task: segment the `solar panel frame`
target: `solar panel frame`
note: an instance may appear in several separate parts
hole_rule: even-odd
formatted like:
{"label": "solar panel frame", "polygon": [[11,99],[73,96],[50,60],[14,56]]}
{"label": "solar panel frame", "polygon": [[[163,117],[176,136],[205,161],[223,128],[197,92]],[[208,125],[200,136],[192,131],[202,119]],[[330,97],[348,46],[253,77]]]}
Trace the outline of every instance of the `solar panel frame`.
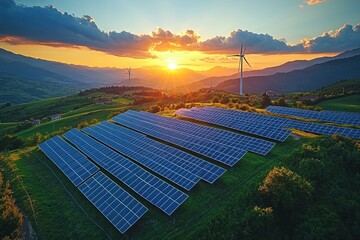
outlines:
{"label": "solar panel frame", "polygon": [[[117,153],[101,143],[76,129],[72,129],[64,134],[64,137],[76,146],[86,154],[94,161],[107,171],[122,182],[139,195],[154,205],[170,216],[189,196],[173,186],[145,170],[128,159]],[[86,127],[85,131],[94,131],[91,129]]]}
{"label": "solar panel frame", "polygon": [[[348,130],[349,128],[340,127],[336,126],[332,126],[323,124],[299,121],[300,120],[293,120],[274,116],[270,116],[256,113],[250,113],[239,111],[219,109],[216,109],[212,107],[208,107],[204,109],[198,108],[193,108],[190,110],[185,109],[180,111],[178,110],[176,113],[182,116],[195,119],[201,119],[199,120],[211,123],[216,124],[214,119],[219,118],[224,118],[219,122],[226,122],[226,119],[232,118],[230,126],[238,124],[247,124],[252,126],[252,128],[257,128],[260,124],[265,125],[276,125],[280,128],[293,128],[312,133],[329,135],[336,134],[357,139],[360,139],[360,130],[356,129]],[[233,116],[231,115],[231,111],[234,112]],[[225,112],[225,114],[220,114]]]}
{"label": "solar panel frame", "polygon": [[273,113],[289,116],[301,117],[304,118],[318,120],[320,121],[336,123],[353,125],[358,126],[360,126],[360,114],[348,112],[325,111],[317,111],[301,109],[287,107],[277,106],[267,106],[266,110]]}
{"label": "solar panel frame", "polygon": [[[153,147],[153,151],[162,157],[167,159],[177,165],[181,166],[209,183],[212,183],[216,180],[223,174],[226,172],[226,169],[220,167],[212,163],[206,161],[197,157],[175,148],[145,137],[146,138],[141,138],[142,142]],[[133,131],[119,125],[107,122],[103,122],[98,125],[94,128],[100,129],[107,132],[112,139],[119,143],[123,143],[124,141],[128,141],[134,144],[135,139],[138,139],[138,135],[144,136],[143,134]],[[132,155],[127,155],[123,150],[122,152],[129,157]],[[125,145],[123,146],[129,148]],[[114,148],[117,146],[113,146]]]}
{"label": "solar panel frame", "polygon": [[[134,139],[134,141],[130,142],[125,139],[119,139],[116,135],[112,135],[112,131],[109,131],[102,137],[107,139],[107,141],[102,143],[107,145],[111,147],[115,150],[128,157],[145,167],[171,181],[181,187],[187,190],[190,190],[199,182],[200,178],[199,176],[195,175],[187,169],[182,166],[175,164],[171,161],[156,153],[156,150],[153,144],[148,144],[140,139]],[[95,127],[91,128],[99,133],[100,125]],[[120,145],[123,148],[119,148]]]}
{"label": "solar panel frame", "polygon": [[277,126],[272,128],[272,124],[263,124],[256,121],[252,121],[241,119],[231,116],[228,114],[224,115],[212,113],[211,112],[207,113],[205,111],[201,112],[196,111],[192,110],[185,111],[178,111],[175,113],[183,117],[190,118],[200,121],[206,122],[225,127],[258,136],[282,142],[286,140],[291,133],[291,131],[285,130]]}
{"label": "solar panel frame", "polygon": [[112,118],[113,121],[120,124],[135,130],[173,144],[187,149],[200,154],[227,165],[232,166],[238,162],[246,153],[248,151],[241,150],[207,141],[199,138],[194,138],[193,136],[189,136],[178,131],[173,131],[169,130],[153,125],[151,127],[145,126],[145,122],[140,121],[121,114],[120,114]]}
{"label": "solar panel frame", "polygon": [[[59,136],[55,136],[44,142],[38,145],[41,150],[63,173],[75,186],[78,186],[95,173],[100,170],[97,166],[90,161],[86,156],[77,150],[61,138]],[[69,161],[70,158],[73,161]]]}
{"label": "solar panel frame", "polygon": [[258,154],[265,155],[275,146],[275,143],[265,140],[243,135],[223,130],[205,126],[182,120],[160,116],[158,115],[146,112],[138,112],[129,110],[123,114],[127,115],[127,114],[141,119],[144,121],[151,122],[160,126],[164,128],[172,129],[183,132],[190,135],[209,140],[210,141],[221,143],[221,144],[250,151]]}
{"label": "solar panel frame", "polygon": [[147,208],[122,188],[100,171],[86,181],[78,187],[80,191],[93,205],[96,208],[106,217],[115,228],[123,234],[141,218],[148,210]]}

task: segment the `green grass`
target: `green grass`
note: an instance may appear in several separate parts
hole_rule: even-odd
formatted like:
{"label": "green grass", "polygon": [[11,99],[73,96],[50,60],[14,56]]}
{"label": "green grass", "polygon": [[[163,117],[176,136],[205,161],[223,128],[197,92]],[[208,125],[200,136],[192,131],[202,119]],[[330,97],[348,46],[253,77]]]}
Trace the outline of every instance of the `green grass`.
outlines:
{"label": "green grass", "polygon": [[7,133],[7,132],[13,130],[11,129],[15,129],[18,123],[0,123],[0,136],[1,136]]}
{"label": "green grass", "polygon": [[[105,120],[109,117],[109,116],[114,110],[115,109],[112,109],[108,110],[99,110],[91,112],[81,113],[80,113],[76,115],[72,115],[68,117],[64,117],[58,120],[49,122],[35,126],[20,132],[16,133],[16,135],[22,138],[25,138],[30,137],[36,133],[39,133],[43,135],[57,131],[62,128],[68,127],[70,128],[77,127],[78,124],[84,121],[88,121],[89,122],[94,119],[96,119],[100,121]],[[119,110],[118,107],[117,110]]]}
{"label": "green grass", "polygon": [[[133,101],[131,99],[119,98],[116,95],[99,92],[93,92],[82,95],[76,95],[53,98],[33,102],[29,103],[20,104],[0,109],[0,121],[8,122],[29,120],[30,119],[41,119],[58,113],[64,116],[69,116],[77,114],[82,113],[109,108],[116,108],[121,107],[127,105]],[[97,98],[115,98],[110,104],[97,105],[94,103]]]}
{"label": "green grass", "polygon": [[318,104],[316,105],[321,107],[325,110],[341,111],[356,112],[360,112],[360,95],[350,95],[352,96],[348,96],[330,100],[325,101]]}
{"label": "green grass", "polygon": [[[42,238],[53,239],[103,239],[107,236],[96,226],[76,204],[57,179],[52,173],[51,169],[57,175],[80,205],[114,240],[122,237],[112,225],[95,209],[51,162],[41,151],[36,148],[31,149],[15,151],[10,154],[9,160],[13,165],[8,171],[19,177],[14,179],[15,195],[22,208],[33,218],[29,206],[29,202],[24,190],[28,192],[34,206],[37,225],[35,227]],[[159,210],[131,191],[129,192],[150,209],[148,213],[125,234],[125,238],[136,239],[194,239],[205,227],[208,220],[215,219],[225,209],[232,204],[234,199],[242,199],[248,192],[253,191],[269,169],[276,165],[282,156],[290,153],[308,140],[304,139],[297,141],[289,139],[284,143],[277,144],[269,155],[265,157],[249,153],[234,167],[225,167],[228,171],[212,185],[204,182],[198,183],[196,187],[189,192],[189,197],[183,205],[170,217]],[[51,167],[50,171],[43,163]]]}

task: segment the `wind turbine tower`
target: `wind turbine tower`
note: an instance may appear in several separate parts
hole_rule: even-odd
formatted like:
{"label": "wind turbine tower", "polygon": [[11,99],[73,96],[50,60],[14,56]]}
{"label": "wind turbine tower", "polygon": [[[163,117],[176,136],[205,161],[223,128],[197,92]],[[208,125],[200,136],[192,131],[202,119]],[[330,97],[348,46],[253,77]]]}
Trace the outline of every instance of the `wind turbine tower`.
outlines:
{"label": "wind turbine tower", "polygon": [[232,57],[239,57],[239,63],[238,72],[240,75],[240,95],[241,95],[245,94],[243,92],[243,61],[245,60],[246,63],[251,67],[251,66],[248,61],[247,61],[245,57],[246,47],[243,50],[243,44],[241,44],[240,50],[240,54],[230,55]]}
{"label": "wind turbine tower", "polygon": [[131,68],[129,68],[131,67],[127,68],[127,72],[124,74],[128,75],[128,79],[129,87],[131,87],[131,76],[133,76],[131,73]]}

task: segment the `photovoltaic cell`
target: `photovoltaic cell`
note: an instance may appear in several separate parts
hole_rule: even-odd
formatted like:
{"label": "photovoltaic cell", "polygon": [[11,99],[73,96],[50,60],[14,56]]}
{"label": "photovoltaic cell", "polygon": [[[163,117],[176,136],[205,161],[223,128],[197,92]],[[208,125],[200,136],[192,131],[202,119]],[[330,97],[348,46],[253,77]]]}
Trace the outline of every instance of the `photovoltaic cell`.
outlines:
{"label": "photovoltaic cell", "polygon": [[153,124],[147,123],[138,119],[127,116],[121,114],[116,116],[112,120],[118,123],[135,130],[173,144],[179,146],[208,157],[227,165],[232,166],[240,160],[246,153],[246,150],[238,149],[209,141],[176,131],[169,129],[162,128]]}
{"label": "photovoltaic cell", "polygon": [[242,149],[263,155],[266,155],[275,145],[275,143],[268,141],[223,130],[205,126],[182,120],[160,116],[152,113],[144,112],[138,112],[130,110],[122,114],[127,115],[131,115],[143,121],[149,122],[157,125],[161,127],[179,131],[197,137],[201,138],[218,143],[240,149]]}
{"label": "photovoltaic cell", "polygon": [[81,153],[73,147],[58,136],[56,136],[40,144],[39,143],[39,147],[52,162],[60,169],[75,186],[79,185],[92,175],[99,171],[99,168],[88,159]]}
{"label": "photovoltaic cell", "polygon": [[285,141],[291,133],[291,131],[283,129],[277,125],[271,123],[269,124],[264,124],[256,120],[256,118],[252,118],[256,115],[252,115],[240,117],[235,114],[233,116],[228,112],[217,111],[217,109],[196,109],[194,108],[190,110],[186,109],[180,109],[176,111],[176,114],[180,116],[197,120],[214,124],[236,130],[255,135],[279,141]]}
{"label": "photovoltaic cell", "polygon": [[[131,189],[170,216],[189,196],[185,194],[171,185],[143,169],[134,163],[97,141],[76,129],[73,129],[64,134],[65,138],[72,143],[97,163],[103,168],[129,187]],[[84,131],[88,133],[95,133],[91,128],[85,128]]]}
{"label": "photovoltaic cell", "polygon": [[[105,133],[102,137],[103,143],[111,147],[117,151],[139,163],[171,181],[189,191],[201,178],[191,173],[193,172],[186,170],[187,166],[179,165],[174,163],[164,156],[158,153],[154,145],[150,145],[145,143],[140,139],[132,139],[132,141],[128,141],[124,138],[120,139],[117,135],[111,135],[114,133],[111,131]],[[99,134],[98,126],[90,129],[96,130]]]}
{"label": "photovoltaic cell", "polygon": [[147,212],[148,209],[104,174],[102,172],[98,172],[84,183],[78,187],[82,193],[115,227],[122,233],[124,233]]}
{"label": "photovoltaic cell", "polygon": [[134,159],[140,154],[148,156],[148,153],[143,149],[148,149],[149,151],[154,153],[158,162],[170,162],[177,166],[185,169],[195,175],[210,183],[212,183],[222,175],[226,170],[223,168],[194,156],[178,149],[164,144],[152,139],[146,137],[142,134],[113,123],[103,122],[102,123],[92,128],[97,131],[97,133],[101,134],[109,146],[121,152],[125,155]]}
{"label": "photovoltaic cell", "polygon": [[[355,129],[342,127],[332,126],[321,124],[288,119],[273,116],[269,116],[261,114],[223,109],[211,107],[207,107],[203,108],[180,109],[175,113],[181,116],[227,127],[239,130],[243,127],[238,127],[245,124],[252,129],[251,133],[256,134],[255,129],[260,129],[260,126],[275,126],[279,129],[289,128],[293,128],[304,131],[309,132],[328,135],[337,134],[347,137],[350,137],[356,139],[360,139],[360,129]],[[260,130],[264,132],[264,129]]]}
{"label": "photovoltaic cell", "polygon": [[283,115],[292,116],[310,119],[318,120],[320,121],[336,123],[353,125],[356,126],[360,126],[360,114],[356,113],[348,112],[326,111],[317,111],[301,109],[287,107],[277,106],[269,106],[265,109],[270,112]]}

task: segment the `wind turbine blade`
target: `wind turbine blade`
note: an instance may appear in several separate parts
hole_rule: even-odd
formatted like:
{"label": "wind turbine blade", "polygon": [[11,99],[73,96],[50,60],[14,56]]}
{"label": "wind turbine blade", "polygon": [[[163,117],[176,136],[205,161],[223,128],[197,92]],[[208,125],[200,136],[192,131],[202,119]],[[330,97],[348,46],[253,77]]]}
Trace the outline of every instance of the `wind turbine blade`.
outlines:
{"label": "wind turbine blade", "polygon": [[245,62],[251,67],[251,66],[248,61],[247,61],[245,57],[244,58]]}
{"label": "wind turbine blade", "polygon": [[246,49],[246,45],[242,54],[245,55]]}
{"label": "wind turbine blade", "polygon": [[242,54],[243,44],[241,44],[240,52],[240,56]]}
{"label": "wind turbine blade", "polygon": [[235,54],[233,55],[229,55],[226,57],[240,57],[240,55],[239,54]]}
{"label": "wind turbine blade", "polygon": [[238,73],[240,73],[240,70],[241,58],[239,60]]}

